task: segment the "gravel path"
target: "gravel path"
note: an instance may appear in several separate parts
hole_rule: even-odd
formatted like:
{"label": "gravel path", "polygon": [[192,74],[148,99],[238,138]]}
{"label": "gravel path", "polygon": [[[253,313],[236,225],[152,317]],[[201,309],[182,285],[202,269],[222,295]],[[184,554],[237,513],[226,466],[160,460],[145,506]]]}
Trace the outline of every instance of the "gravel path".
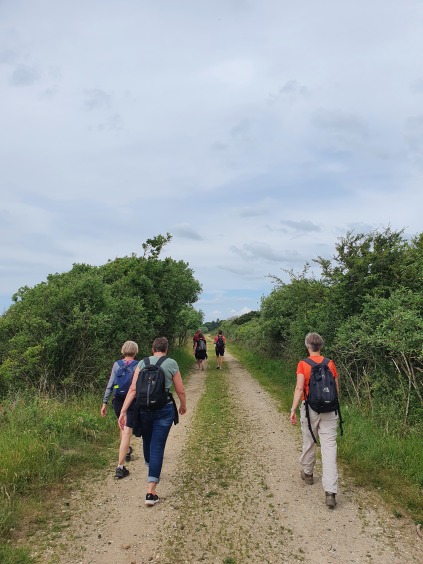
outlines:
{"label": "gravel path", "polygon": [[[393,564],[422,562],[423,542],[412,522],[404,517],[397,520],[376,495],[355,487],[341,473],[338,504],[335,510],[326,509],[320,478],[320,466],[316,466],[314,486],[306,486],[299,477],[300,430],[290,425],[288,415],[279,412],[274,401],[229,353],[225,354],[228,370],[217,372],[211,360],[205,372],[192,371],[185,384],[188,401],[188,412],[171,431],[167,445],[161,483],[158,490],[162,502],[151,509],[144,505],[146,472],[142,460],[140,438],[135,441],[135,458],[129,464],[131,475],[117,482],[113,477],[113,465],[105,479],[91,483],[82,491],[75,492],[66,509],[70,511],[70,524],[40,557],[40,562],[57,562],[71,564],[141,564],[152,562],[175,564],[204,562],[229,564],[254,563],[361,563],[368,562]],[[209,497],[206,483],[203,492],[192,492],[198,502],[187,511],[183,504],[184,497],[179,489],[180,473],[184,471],[183,454],[195,415],[195,407],[204,390],[205,376],[214,372],[212,377],[226,377],[234,404],[233,409],[236,433],[234,448],[241,470],[242,480],[229,486],[224,495]]]}

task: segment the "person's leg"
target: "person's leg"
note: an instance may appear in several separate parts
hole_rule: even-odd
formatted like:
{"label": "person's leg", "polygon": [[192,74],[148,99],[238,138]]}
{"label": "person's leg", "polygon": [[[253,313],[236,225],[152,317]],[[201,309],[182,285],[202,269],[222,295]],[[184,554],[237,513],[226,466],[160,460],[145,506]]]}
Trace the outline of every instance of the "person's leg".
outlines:
{"label": "person's leg", "polygon": [[[316,458],[316,445],[310,432],[306,415],[305,405],[302,403],[300,410],[300,416],[302,435],[302,453],[299,459],[303,472],[307,475],[312,477]],[[309,408],[310,419],[313,432],[317,439],[319,424],[319,415]]]}
{"label": "person's leg", "polygon": [[149,465],[150,457],[150,450],[152,434],[152,425],[151,412],[145,412],[140,414],[141,432],[143,447],[143,452],[145,463]]}
{"label": "person's leg", "polygon": [[219,366],[221,370],[223,362],[224,351],[221,351],[219,355]]}
{"label": "person's leg", "polygon": [[121,434],[121,441],[119,451],[119,459],[118,466],[123,466],[125,459],[129,449],[130,441],[132,433],[132,428],[130,427],[125,426]]}
{"label": "person's leg", "polygon": [[338,490],[338,474],[336,457],[337,459],[337,433],[338,415],[334,412],[321,414],[319,433],[321,447],[322,467],[322,483],[324,491],[330,493],[337,494]]}
{"label": "person's leg", "polygon": [[[113,398],[112,404],[116,417],[119,418],[120,414],[124,401],[124,399],[117,398]],[[131,435],[129,435],[129,439],[127,453],[125,454],[129,454],[132,453],[132,448],[129,446]],[[119,426],[120,441],[120,445],[122,445],[123,431],[122,431]],[[128,428],[132,426],[130,421],[128,424]],[[119,450],[119,460],[120,458],[120,448]]]}
{"label": "person's leg", "polygon": [[148,493],[155,493],[157,485],[160,480],[160,476],[162,468],[165,447],[168,435],[174,420],[174,407],[172,403],[170,403],[160,410],[152,413],[152,430],[150,448],[150,453],[148,479]]}

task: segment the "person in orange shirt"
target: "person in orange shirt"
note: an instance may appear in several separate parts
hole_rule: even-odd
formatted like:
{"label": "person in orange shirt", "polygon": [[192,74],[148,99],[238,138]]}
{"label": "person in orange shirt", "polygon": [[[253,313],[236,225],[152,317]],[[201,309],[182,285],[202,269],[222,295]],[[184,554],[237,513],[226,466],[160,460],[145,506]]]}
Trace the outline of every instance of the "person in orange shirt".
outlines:
{"label": "person in orange shirt", "polygon": [[[334,508],[336,504],[336,496],[338,492],[337,449],[337,430],[339,415],[337,411],[332,411],[319,414],[309,407],[310,424],[314,435],[320,439],[322,463],[322,482],[326,498],[326,505],[330,508]],[[301,401],[300,416],[302,435],[302,453],[299,460],[301,465],[301,477],[309,486],[314,483],[313,472],[316,460],[316,445],[309,428],[309,424],[306,414],[305,399],[308,395],[311,366],[302,359],[298,364],[296,373],[297,379],[290,415],[291,424],[297,424],[296,410]],[[309,358],[318,364],[325,360],[320,351],[323,346],[323,338],[318,333],[308,333],[305,339],[305,345],[309,353]],[[334,362],[330,359],[328,366],[335,380],[336,388],[339,395],[339,383],[338,374]]]}

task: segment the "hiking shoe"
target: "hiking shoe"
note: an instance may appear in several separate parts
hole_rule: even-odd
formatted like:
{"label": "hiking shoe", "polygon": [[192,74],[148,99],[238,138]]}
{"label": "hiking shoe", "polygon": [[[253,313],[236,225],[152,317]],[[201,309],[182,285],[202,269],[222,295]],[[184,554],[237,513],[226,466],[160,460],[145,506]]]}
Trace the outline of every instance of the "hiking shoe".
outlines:
{"label": "hiking shoe", "polygon": [[304,480],[307,485],[313,485],[314,481],[313,476],[313,474],[306,474],[302,469],[301,471],[301,479]]}
{"label": "hiking shoe", "polygon": [[326,501],[325,501],[327,506],[332,509],[336,506],[336,501],[335,496],[336,494],[328,492],[325,492],[326,497]]}
{"label": "hiking shoe", "polygon": [[125,457],[125,461],[128,462],[131,460],[131,455],[133,451],[133,449],[130,445],[127,453]]}
{"label": "hiking shoe", "polygon": [[145,504],[149,506],[152,506],[159,502],[159,498],[157,494],[148,493],[146,496]]}
{"label": "hiking shoe", "polygon": [[117,467],[115,471],[115,478],[120,479],[128,476],[129,475],[129,471],[124,465],[123,468],[121,468]]}

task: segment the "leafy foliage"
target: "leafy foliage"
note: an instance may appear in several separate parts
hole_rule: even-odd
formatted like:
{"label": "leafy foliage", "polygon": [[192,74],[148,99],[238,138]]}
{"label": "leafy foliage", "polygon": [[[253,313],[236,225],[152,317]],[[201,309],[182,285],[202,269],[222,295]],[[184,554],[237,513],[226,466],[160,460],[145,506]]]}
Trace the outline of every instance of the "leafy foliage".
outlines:
{"label": "leafy foliage", "polygon": [[23,387],[35,387],[41,391],[64,390],[72,393],[105,381],[112,360],[119,356],[122,343],[127,340],[135,340],[139,345],[141,354],[149,352],[152,340],[158,335],[166,335],[171,342],[182,337],[198,317],[193,313],[192,305],[197,299],[201,286],[186,263],[168,258],[160,261],[159,254],[163,247],[170,239],[170,234],[150,239],[143,245],[144,255],[118,258],[99,267],[76,263],[69,272],[49,275],[45,281],[32,288],[22,287],[13,297],[14,303],[0,319],[0,394]]}
{"label": "leafy foliage", "polygon": [[423,352],[422,345],[423,323],[423,233],[409,241],[404,238],[402,231],[397,232],[387,229],[366,234],[348,233],[337,242],[335,256],[330,260],[319,257],[315,260],[321,267],[322,275],[320,279],[310,276],[308,263],[300,274],[288,271],[290,282],[286,283],[276,276],[271,276],[276,288],[262,300],[259,316],[243,324],[241,318],[223,323],[225,334],[247,348],[264,353],[271,358],[282,358],[290,364],[305,354],[304,341],[305,334],[311,331],[319,332],[325,339],[325,355],[334,357],[341,373],[343,395],[359,407],[363,413],[371,412],[388,432],[407,433],[410,427],[421,428],[423,419]]}

